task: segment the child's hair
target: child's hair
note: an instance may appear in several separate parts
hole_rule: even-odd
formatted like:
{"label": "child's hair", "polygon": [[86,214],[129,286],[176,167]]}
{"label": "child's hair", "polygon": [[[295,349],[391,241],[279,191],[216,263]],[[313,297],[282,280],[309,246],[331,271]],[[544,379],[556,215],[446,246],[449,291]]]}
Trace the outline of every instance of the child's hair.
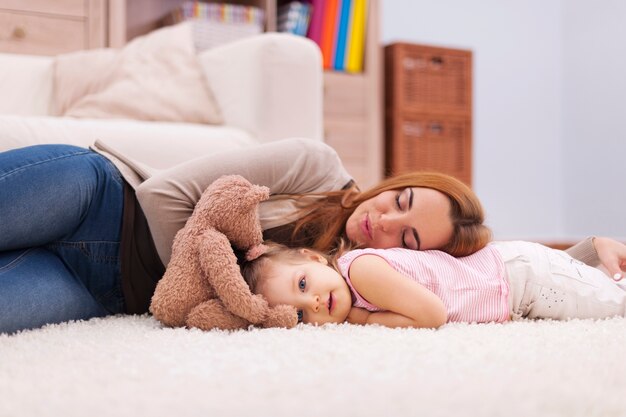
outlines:
{"label": "child's hair", "polygon": [[[296,265],[310,261],[310,258],[303,251],[304,248],[291,248],[284,245],[269,241],[265,242],[266,250],[254,260],[241,262],[241,273],[253,293],[259,294],[266,279],[272,275],[271,261],[276,261]],[[307,249],[309,253],[313,253],[323,257],[332,265],[336,266],[334,257],[330,257],[323,253],[312,249]]]}

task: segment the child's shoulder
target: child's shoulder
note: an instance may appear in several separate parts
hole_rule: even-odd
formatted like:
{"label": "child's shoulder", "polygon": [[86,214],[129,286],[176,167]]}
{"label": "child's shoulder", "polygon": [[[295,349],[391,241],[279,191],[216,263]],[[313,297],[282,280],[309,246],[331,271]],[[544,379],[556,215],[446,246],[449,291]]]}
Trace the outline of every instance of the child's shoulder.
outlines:
{"label": "child's shoulder", "polygon": [[362,249],[356,249],[348,251],[341,255],[338,260],[338,265],[341,273],[346,277],[353,262],[360,258],[364,258],[364,255],[373,255],[377,257],[372,259],[381,258],[389,262],[396,256],[413,251],[407,249],[401,248],[381,249],[366,248]]}

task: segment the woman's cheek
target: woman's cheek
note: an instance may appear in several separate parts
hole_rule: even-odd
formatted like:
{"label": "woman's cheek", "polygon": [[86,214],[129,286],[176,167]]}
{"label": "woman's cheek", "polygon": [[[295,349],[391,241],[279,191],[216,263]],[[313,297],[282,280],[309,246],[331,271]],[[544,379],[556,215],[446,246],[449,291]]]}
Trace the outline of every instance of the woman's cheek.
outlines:
{"label": "woman's cheek", "polygon": [[351,243],[357,243],[355,240],[356,237],[355,232],[355,223],[353,219],[354,214],[347,220],[346,225],[346,236]]}

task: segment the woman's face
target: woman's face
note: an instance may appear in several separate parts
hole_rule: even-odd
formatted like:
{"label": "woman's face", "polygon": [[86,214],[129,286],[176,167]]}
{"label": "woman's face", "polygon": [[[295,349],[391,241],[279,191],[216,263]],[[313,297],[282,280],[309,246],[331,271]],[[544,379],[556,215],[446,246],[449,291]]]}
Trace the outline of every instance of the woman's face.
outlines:
{"label": "woman's face", "polygon": [[386,191],[361,203],[347,220],[346,227],[346,233],[349,240],[363,247],[376,248],[387,248],[402,247],[417,250],[439,249],[450,241],[453,231],[453,227],[450,217],[450,202],[447,196],[440,192],[429,188],[411,187],[402,189]]}

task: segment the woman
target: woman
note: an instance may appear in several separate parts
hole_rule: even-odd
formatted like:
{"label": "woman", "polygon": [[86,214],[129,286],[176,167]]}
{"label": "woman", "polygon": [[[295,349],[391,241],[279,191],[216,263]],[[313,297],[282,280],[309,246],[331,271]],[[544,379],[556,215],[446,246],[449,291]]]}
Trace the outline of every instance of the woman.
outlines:
{"label": "woman", "polygon": [[[464,254],[483,247],[488,237],[467,236],[462,244],[451,244],[458,232],[448,213],[440,210],[442,204],[451,204],[452,211],[459,210],[460,224],[478,225],[478,229],[485,230],[481,218],[472,218],[471,210],[464,212],[462,207],[479,203],[474,195],[461,187],[458,195],[444,196],[422,183],[410,183],[408,177],[397,182],[389,181],[369,192],[359,194],[334,151],[322,143],[300,139],[290,139],[199,158],[155,175],[142,183],[145,174],[140,165],[103,143],[95,145],[98,152],[65,145],[42,145],[0,153],[0,332],[11,332],[52,323],[123,313],[146,313],[155,286],[169,259],[173,236],[184,224],[205,187],[221,175],[235,173],[242,175],[252,182],[268,186],[274,195],[297,194],[305,196],[297,199],[275,198],[262,204],[260,212],[266,236],[281,243],[292,244],[312,243],[316,248],[331,248],[341,233],[356,244],[377,247],[407,246],[416,249],[446,248],[452,253]],[[626,261],[626,246],[611,241],[599,249],[602,262],[620,263]],[[335,224],[324,234],[328,219],[335,219]],[[459,200],[457,209],[448,201]],[[593,251],[593,245],[588,242],[584,247]]]}

